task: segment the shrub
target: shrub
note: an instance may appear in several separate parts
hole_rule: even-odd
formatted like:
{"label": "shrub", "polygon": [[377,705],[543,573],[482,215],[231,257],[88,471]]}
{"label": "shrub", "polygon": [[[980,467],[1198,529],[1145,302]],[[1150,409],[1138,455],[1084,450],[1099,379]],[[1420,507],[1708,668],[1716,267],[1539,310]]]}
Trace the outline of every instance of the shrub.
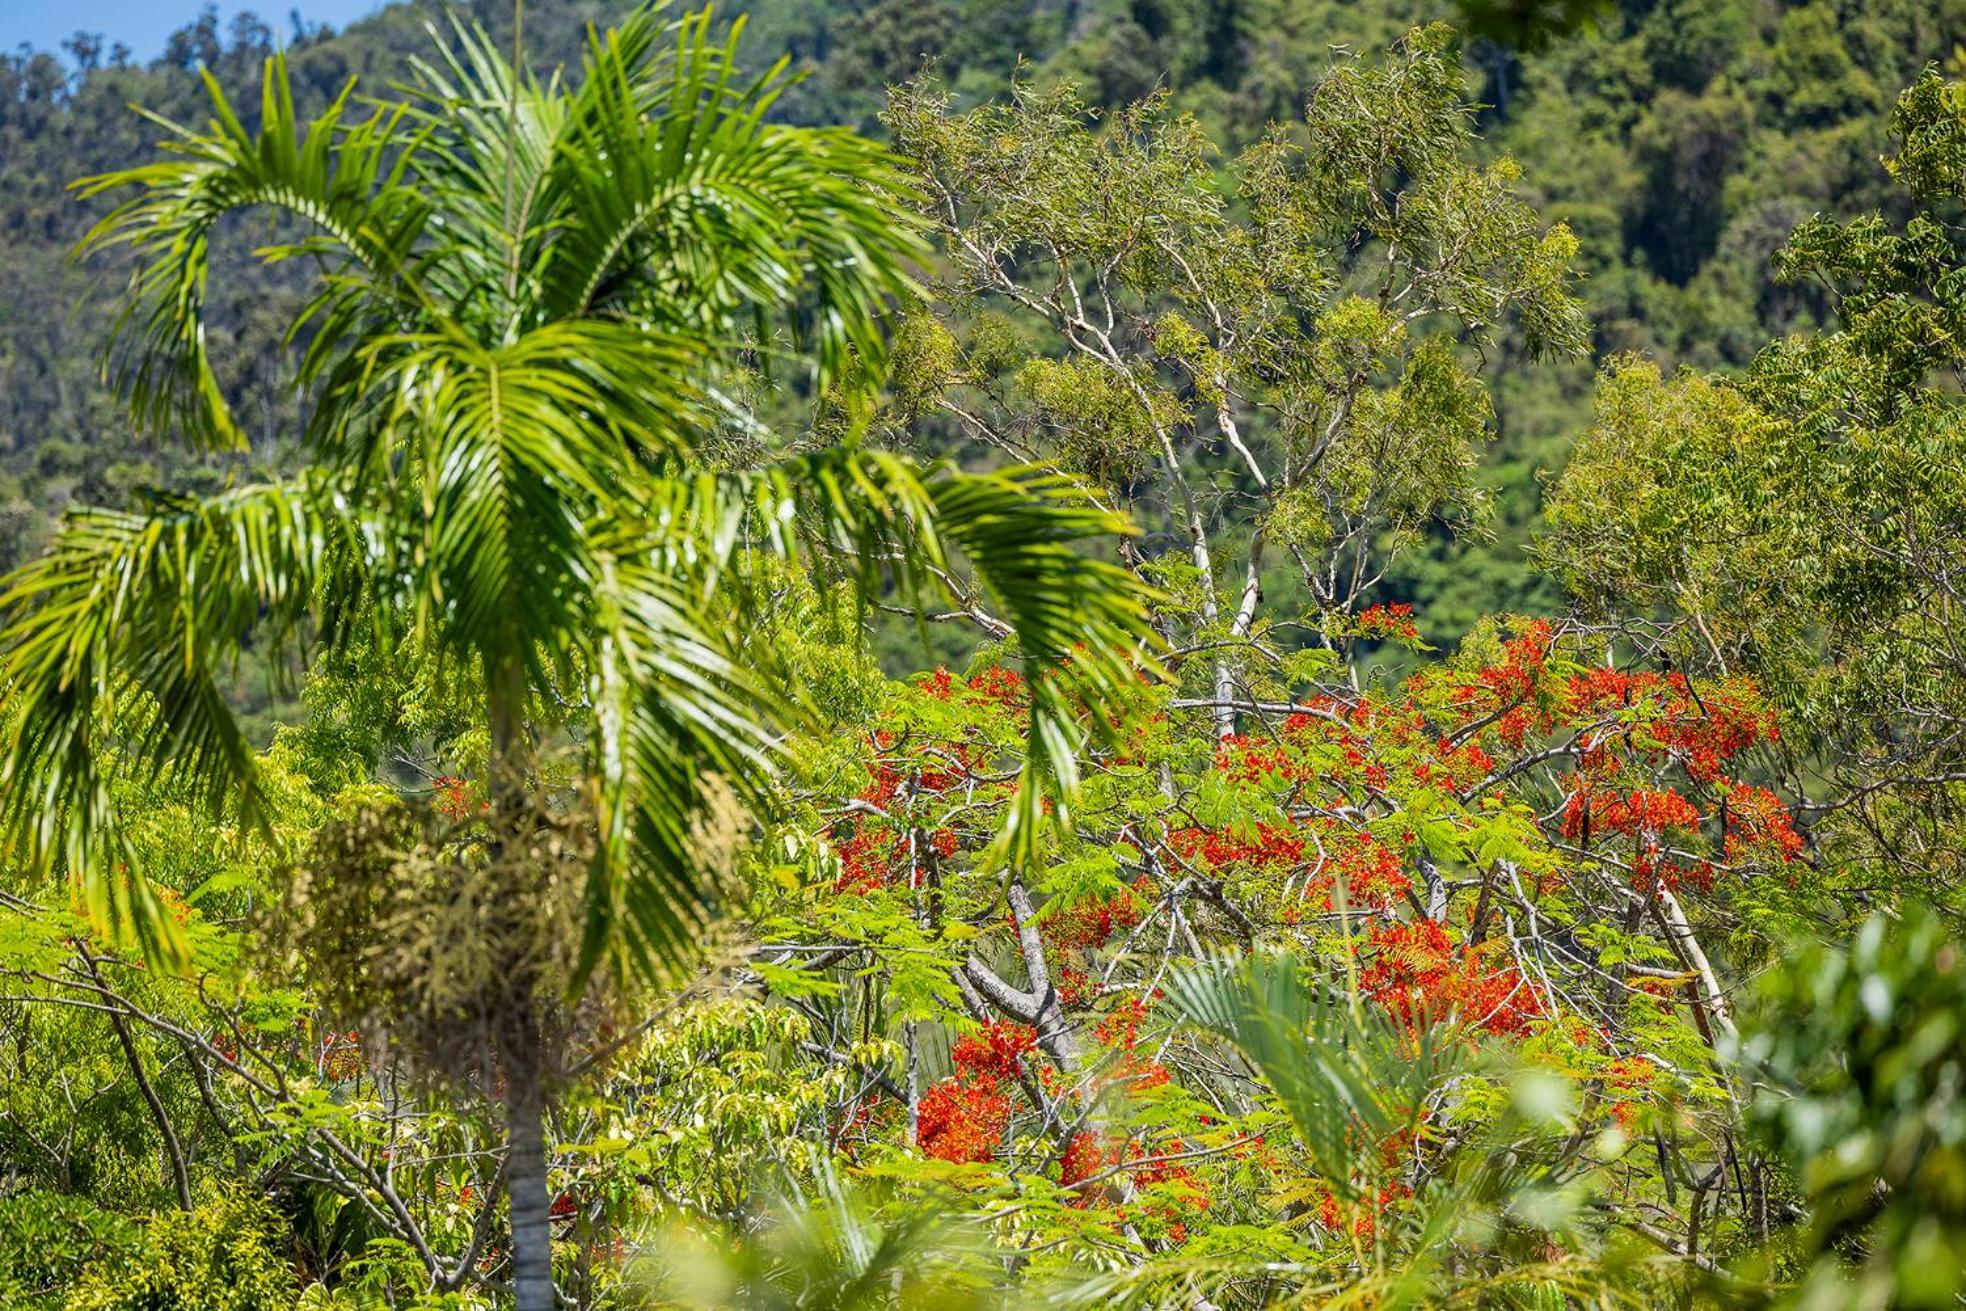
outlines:
{"label": "shrub", "polygon": [[140,1242],[129,1252],[93,1262],[70,1293],[63,1311],[291,1311],[299,1295],[291,1268],[280,1254],[282,1240],[280,1220],[263,1202],[236,1191],[221,1191],[190,1213],[160,1212],[149,1222]]}

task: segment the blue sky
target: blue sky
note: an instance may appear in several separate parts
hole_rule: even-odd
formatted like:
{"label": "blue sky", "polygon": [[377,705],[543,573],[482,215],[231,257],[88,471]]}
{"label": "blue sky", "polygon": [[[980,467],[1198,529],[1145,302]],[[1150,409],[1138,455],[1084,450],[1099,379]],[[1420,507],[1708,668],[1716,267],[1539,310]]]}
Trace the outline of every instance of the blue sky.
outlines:
{"label": "blue sky", "polygon": [[[100,32],[110,44],[118,40],[129,46],[135,59],[146,62],[160,54],[169,34],[194,19],[203,7],[203,0],[0,0],[0,49],[11,50],[23,42],[52,51],[77,30]],[[220,0],[221,29],[240,9],[253,9],[284,39],[289,30],[288,10],[298,8],[306,20],[341,26],[380,7],[386,0],[260,0],[256,3]]]}

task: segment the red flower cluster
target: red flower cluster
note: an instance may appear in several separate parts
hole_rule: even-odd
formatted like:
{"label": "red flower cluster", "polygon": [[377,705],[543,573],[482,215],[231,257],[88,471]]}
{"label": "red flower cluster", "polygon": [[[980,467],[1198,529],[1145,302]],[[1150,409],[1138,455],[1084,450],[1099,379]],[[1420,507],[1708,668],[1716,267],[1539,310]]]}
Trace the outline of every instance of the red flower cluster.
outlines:
{"label": "red flower cluster", "polygon": [[1688,865],[1664,857],[1664,835],[1669,832],[1696,833],[1705,816],[1693,803],[1672,789],[1596,790],[1580,780],[1565,803],[1561,832],[1568,840],[1588,844],[1594,837],[1617,836],[1632,838],[1634,847],[1631,859],[1632,883],[1636,890],[1648,893],[1659,887],[1674,888],[1685,882],[1704,890],[1711,887],[1715,871],[1705,860]]}
{"label": "red flower cluster", "polygon": [[1511,749],[1520,749],[1532,729],[1548,729],[1548,716],[1534,705],[1537,688],[1547,661],[1554,634],[1553,626],[1546,620],[1530,621],[1519,635],[1503,642],[1503,660],[1478,671],[1474,681],[1458,688],[1464,711],[1472,717],[1500,712],[1492,726],[1498,738]]}
{"label": "red flower cluster", "polygon": [[1595,790],[1586,785],[1574,789],[1566,803],[1562,825],[1563,836],[1574,841],[1588,841],[1590,837],[1612,834],[1638,837],[1656,847],[1659,836],[1670,830],[1696,832],[1703,818],[1698,807],[1674,790],[1634,789],[1626,793]]}
{"label": "red flower cluster", "polygon": [[1090,1131],[1075,1134],[1059,1158],[1060,1186],[1081,1190],[1070,1205],[1084,1209],[1094,1198],[1089,1182],[1110,1168],[1124,1165],[1135,1186],[1173,1185],[1179,1195],[1178,1204],[1142,1206],[1141,1214],[1160,1223],[1168,1240],[1176,1244],[1186,1242],[1187,1230],[1179,1215],[1208,1209],[1212,1200],[1205,1186],[1182,1161],[1167,1159],[1187,1152],[1187,1144],[1180,1138],[1171,1139],[1153,1151],[1135,1141],[1106,1145]]}
{"label": "red flower cluster", "polygon": [[[1060,1184],[1067,1188],[1077,1187],[1106,1167],[1107,1160],[1096,1135],[1088,1131],[1082,1131],[1073,1137],[1060,1157]],[[1084,1206],[1089,1199],[1082,1197],[1074,1201],[1074,1206]]]}
{"label": "red flower cluster", "polygon": [[1094,1035],[1100,1043],[1113,1050],[1114,1056],[1103,1083],[1109,1086],[1119,1086],[1136,1093],[1171,1082],[1171,1073],[1159,1062],[1135,1053],[1139,1039],[1139,1029],[1147,1014],[1147,1005],[1137,998],[1125,998],[1094,1025]]}
{"label": "red flower cluster", "polygon": [[1086,970],[1068,964],[1059,966],[1055,971],[1054,983],[1064,1004],[1068,1006],[1077,1006],[1085,1004],[1097,997],[1103,990],[1103,983],[1093,978]]}
{"label": "red flower cluster", "polygon": [[461,777],[444,775],[434,779],[434,798],[437,811],[448,822],[459,823],[476,814],[483,814],[488,808],[487,803],[473,799],[469,782]]}
{"label": "red flower cluster", "polygon": [[1613,1060],[1604,1066],[1601,1075],[1613,1098],[1610,1112],[1617,1126],[1629,1135],[1634,1128],[1641,1108],[1637,1101],[1642,1099],[1654,1078],[1659,1072],[1659,1067],[1647,1058],[1640,1056]]}
{"label": "red flower cluster", "polygon": [[1088,950],[1103,946],[1117,933],[1130,929],[1139,924],[1144,914],[1143,900],[1152,896],[1151,882],[1143,874],[1133,885],[1110,896],[1079,901],[1049,916],[1044,923],[1045,937],[1049,943],[1063,950]]}
{"label": "red flower cluster", "polygon": [[1253,839],[1240,838],[1224,830],[1189,827],[1170,832],[1167,841],[1168,847],[1185,861],[1199,860],[1213,870],[1240,863],[1262,868],[1299,863],[1304,857],[1306,842],[1283,827],[1258,824]]}
{"label": "red flower cluster", "polygon": [[[923,748],[905,771],[897,761],[877,760],[872,769],[873,781],[857,798],[886,811],[893,810],[906,791],[930,795],[940,794],[960,785],[971,777],[972,766],[968,746],[955,743]],[[876,734],[877,744],[884,751],[892,748],[892,733]]]}
{"label": "red flower cluster", "polygon": [[1436,764],[1421,763],[1414,768],[1415,777],[1422,783],[1441,784],[1456,791],[1474,787],[1494,774],[1495,759],[1473,740],[1458,746],[1446,738],[1441,738],[1434,748]]}
{"label": "red flower cluster", "polygon": [[156,896],[174,922],[180,926],[188,925],[192,914],[192,908],[176,890],[167,886],[157,885],[154,889]]}
{"label": "red flower cluster", "polygon": [[1013,711],[1022,710],[1028,702],[1028,690],[1023,676],[1016,671],[999,666],[991,666],[968,680],[967,685],[970,692],[981,700],[992,703],[1003,709]]}
{"label": "red flower cluster", "polygon": [[1357,616],[1358,629],[1363,636],[1388,639],[1404,643],[1419,643],[1420,636],[1413,618],[1413,607],[1407,603],[1373,604]]}
{"label": "red flower cluster", "polygon": [[1736,783],[1727,794],[1725,850],[1730,861],[1752,854],[1770,854],[1785,863],[1800,857],[1805,845],[1802,835],[1795,830],[1790,810],[1772,791]]}
{"label": "red flower cluster", "polygon": [[1360,977],[1361,990],[1411,1027],[1424,1019],[1435,1022],[1453,1012],[1463,1024],[1476,1026],[1492,1034],[1522,1034],[1544,1012],[1536,993],[1513,967],[1490,969],[1480,959],[1482,948],[1454,948],[1440,924],[1430,921],[1375,926],[1368,935],[1373,960]]}
{"label": "red flower cluster", "polygon": [[1127,1051],[1133,1050],[1137,1044],[1139,1026],[1146,1020],[1147,1010],[1146,1004],[1137,998],[1129,997],[1122,1000],[1095,1024],[1095,1036],[1100,1043]]}
{"label": "red flower cluster", "polygon": [[[1017,671],[1000,666],[991,666],[964,681],[961,688],[980,700],[1007,709],[1021,709],[1025,703],[1027,690],[1024,678]],[[945,665],[925,677],[919,685],[923,692],[937,700],[950,701],[958,693],[958,686],[952,673]]]}
{"label": "red flower cluster", "polygon": [[834,886],[833,892],[863,896],[885,886],[897,844],[894,833],[862,823],[850,838],[838,845],[837,851],[841,864],[841,873]]}
{"label": "red flower cluster", "polygon": [[973,1081],[1014,1079],[1020,1069],[1022,1058],[1035,1048],[1036,1034],[1032,1027],[1001,1021],[986,1024],[979,1033],[963,1037],[953,1046],[951,1054],[960,1077]]}
{"label": "red flower cluster", "polygon": [[1009,1120],[1010,1102],[994,1082],[968,1083],[952,1077],[935,1084],[923,1097],[918,1110],[917,1145],[926,1156],[957,1163],[987,1162],[993,1159]]}
{"label": "red flower cluster", "polygon": [[1403,1184],[1394,1183],[1384,1185],[1375,1192],[1350,1203],[1342,1202],[1331,1190],[1325,1190],[1318,1203],[1317,1222],[1326,1229],[1334,1232],[1348,1226],[1360,1239],[1371,1239],[1386,1209],[1394,1202],[1412,1195],[1411,1188]]}
{"label": "red flower cluster", "polygon": [[1234,781],[1246,783],[1258,783],[1273,775],[1280,775],[1287,779],[1296,776],[1295,763],[1287,746],[1273,740],[1245,734],[1225,736],[1219,744],[1215,764],[1216,769]]}
{"label": "red flower cluster", "polygon": [[1713,782],[1721,777],[1723,766],[1759,742],[1779,740],[1776,713],[1763,703],[1758,687],[1749,679],[1731,679],[1696,692],[1684,675],[1593,669],[1570,678],[1563,697],[1566,713],[1577,721],[1638,710],[1656,746],[1648,742],[1641,754],[1675,760],[1698,782]]}
{"label": "red flower cluster", "polygon": [[1340,837],[1326,844],[1334,869],[1308,881],[1305,894],[1321,893],[1325,909],[1332,909],[1335,884],[1342,879],[1348,904],[1354,907],[1366,906],[1386,910],[1411,887],[1411,883],[1396,853],[1368,834],[1352,833]]}
{"label": "red flower cluster", "polygon": [[1010,1100],[1002,1084],[1016,1078],[1023,1057],[1033,1049],[1036,1035],[1031,1028],[997,1021],[958,1041],[951,1051],[957,1074],[934,1085],[921,1100],[917,1123],[917,1145],[927,1156],[958,1163],[986,1162],[993,1159],[1009,1122]]}
{"label": "red flower cluster", "polygon": [[335,1082],[345,1082],[359,1077],[366,1069],[361,1033],[355,1030],[339,1031],[330,1030],[322,1036],[316,1060],[317,1068],[324,1079]]}

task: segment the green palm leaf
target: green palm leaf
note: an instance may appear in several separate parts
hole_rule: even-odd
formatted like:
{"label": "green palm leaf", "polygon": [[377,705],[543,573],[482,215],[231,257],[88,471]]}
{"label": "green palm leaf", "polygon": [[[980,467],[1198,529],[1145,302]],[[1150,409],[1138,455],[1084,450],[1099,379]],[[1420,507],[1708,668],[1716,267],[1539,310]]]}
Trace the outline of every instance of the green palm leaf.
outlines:
{"label": "green palm leaf", "polygon": [[248,132],[210,72],[204,74],[214,116],[202,133],[151,115],[170,135],[171,158],[82,180],[74,186],[84,199],[135,187],[137,194],[104,217],[78,246],[77,257],[123,247],[139,260],[107,348],[113,382],[131,398],[132,412],[142,430],[181,436],[196,446],[241,449],[245,446],[207,352],[205,301],[213,233],[222,219],[244,210],[267,207],[302,223],[305,235],[261,250],[270,263],[309,253],[331,252],[360,269],[360,278],[333,277],[309,313],[325,321],[318,340],[333,341],[374,314],[400,308],[420,296],[407,265],[431,208],[403,179],[415,146],[402,138],[404,111],[379,109],[360,122],[347,122],[353,83],[304,131],[298,124],[285,57],[275,55],[265,65],[260,130]]}
{"label": "green palm leaf", "polygon": [[1313,1169],[1337,1195],[1348,1199],[1371,1193],[1384,1169],[1375,1145],[1416,1128],[1428,1097],[1454,1066],[1454,1049],[1429,1025],[1408,1026],[1345,995],[1333,996],[1313,984],[1302,965],[1286,957],[1255,955],[1178,971],[1167,988],[1184,1016],[1235,1045],[1266,1080],[1296,1125]]}
{"label": "green palm leaf", "polygon": [[127,761],[161,782],[185,790],[212,812],[255,818],[257,797],[251,753],[218,686],[217,672],[251,630],[268,633],[276,647],[311,610],[333,627],[339,616],[315,611],[314,599],[332,589],[349,606],[364,574],[362,540],[331,488],[307,480],[244,489],[201,501],[166,499],[148,513],[78,512],[70,515],[48,553],[11,574],[0,587],[0,677],[10,711],[0,758],[7,849],[40,864],[62,864],[78,881],[87,904],[110,925],[135,931],[152,949],[169,950],[168,926],[140,881],[121,877],[128,855],[120,838],[104,762],[113,736]]}

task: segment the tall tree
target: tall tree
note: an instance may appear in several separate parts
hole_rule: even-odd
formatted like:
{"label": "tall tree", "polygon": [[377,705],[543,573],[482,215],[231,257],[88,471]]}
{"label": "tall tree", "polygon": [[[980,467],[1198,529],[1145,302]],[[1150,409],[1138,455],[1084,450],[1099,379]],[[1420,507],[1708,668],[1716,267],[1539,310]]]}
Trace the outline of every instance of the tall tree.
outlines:
{"label": "tall tree", "polygon": [[[243,445],[207,344],[208,259],[222,225],[247,210],[275,216],[264,262],[318,261],[314,295],[291,326],[312,406],[299,474],[202,499],[157,497],[134,512],[81,511],[4,588],[0,667],[14,709],[0,770],[11,849],[76,878],[93,913],[167,960],[176,943],[111,803],[107,762],[116,757],[198,795],[209,811],[254,820],[263,810],[254,761],[217,676],[247,635],[334,652],[418,649],[481,683],[493,845],[536,831],[543,735],[571,728],[580,742],[577,792],[593,834],[572,988],[599,972],[653,978],[689,952],[716,900],[695,848],[701,814],[721,796],[765,802],[776,728],[795,699],[758,652],[741,655],[727,597],[759,546],[839,558],[867,590],[892,572],[906,589],[970,566],[1016,630],[1032,681],[1030,754],[1002,852],[1024,860],[1044,823],[1067,819],[1080,706],[1128,683],[1141,610],[1128,574],[1084,555],[1080,543],[1124,528],[1053,474],[1014,470],[980,477],[834,445],[732,471],[710,438],[759,430],[735,399],[745,361],[805,362],[818,396],[861,387],[883,358],[883,305],[912,290],[904,265],[917,248],[890,156],[848,131],[785,128],[765,121],[785,76],[740,77],[734,41],[711,43],[708,14],[672,24],[645,10],[591,41],[578,88],[538,81],[467,29],[394,100],[358,118],[351,87],[310,125],[299,122],[284,61],[268,60],[258,128],[250,129],[209,76],[212,119],[202,130],[173,125],[166,158],[81,183],[85,195],[134,191],[84,242],[84,251],[124,250],[136,262],[108,361],[140,428],[208,449]],[[525,998],[551,978],[520,959],[505,984],[516,1018],[496,1030],[508,1127],[513,1283],[520,1311],[554,1306],[544,1125],[551,1047]]]}
{"label": "tall tree", "polygon": [[1490,402],[1455,337],[1485,345],[1512,331],[1531,353],[1574,353],[1587,325],[1570,291],[1576,240],[1562,225],[1545,228],[1520,192],[1513,162],[1471,163],[1472,123],[1444,26],[1415,30],[1386,61],[1341,60],[1307,95],[1304,120],[1223,161],[1196,120],[1152,96],[1088,131],[1088,110],[1073,90],[1018,87],[1011,101],[962,114],[926,85],[896,95],[886,119],[916,169],[949,254],[947,312],[924,318],[906,334],[907,426],[1075,472],[1158,532],[1130,557],[1187,606],[1164,606],[1159,617],[1195,696],[1212,699],[1217,733],[1228,735],[1275,666],[1278,622],[1315,630],[1328,615],[1368,603],[1395,558],[1439,525],[1473,519],[1483,499],[1474,477],[1480,447],[1492,436]]}

